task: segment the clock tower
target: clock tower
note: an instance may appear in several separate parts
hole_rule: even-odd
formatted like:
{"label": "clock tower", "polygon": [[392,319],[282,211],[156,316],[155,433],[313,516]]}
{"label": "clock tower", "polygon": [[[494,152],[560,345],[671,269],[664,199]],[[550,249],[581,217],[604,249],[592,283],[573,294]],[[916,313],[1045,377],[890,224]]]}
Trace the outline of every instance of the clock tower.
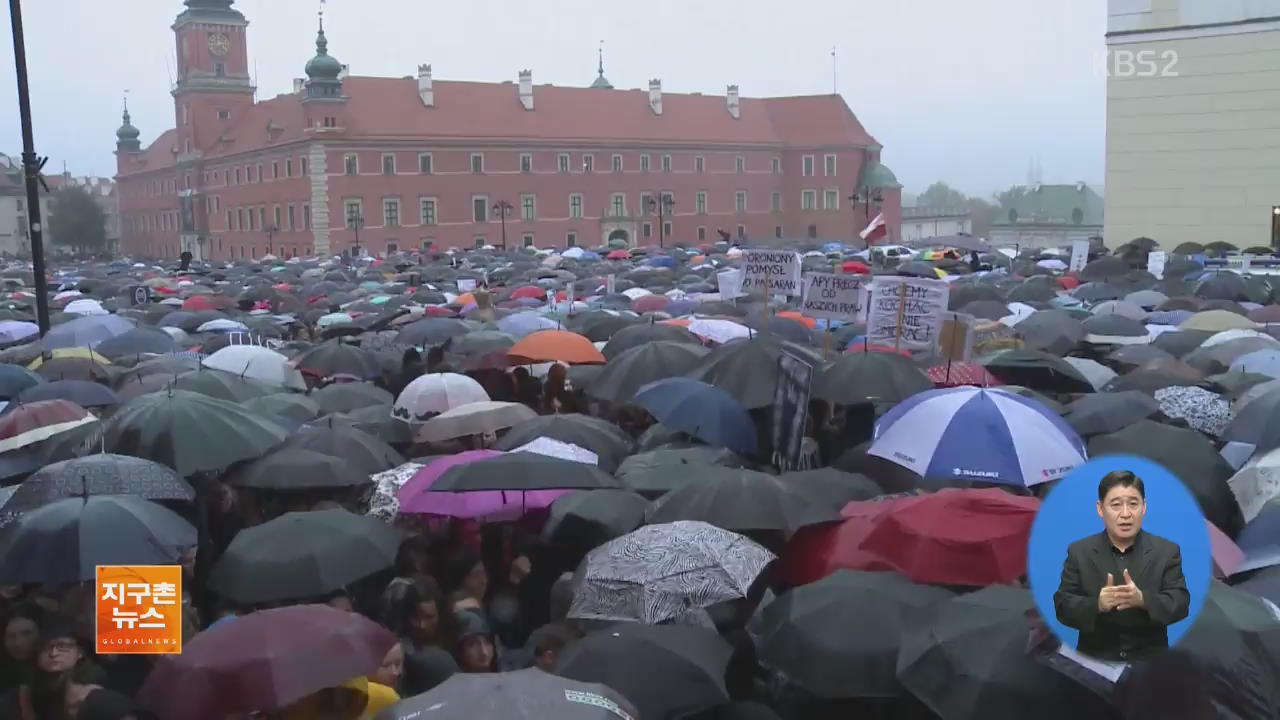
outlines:
{"label": "clock tower", "polygon": [[247,29],[248,23],[243,15],[232,7],[234,0],[185,0],[186,10],[178,16],[172,28],[175,33],[178,77],[172,91],[175,101],[175,126],[178,130],[177,151],[180,161],[198,160],[203,152],[212,147],[241,117],[254,102],[254,89],[248,68]]}

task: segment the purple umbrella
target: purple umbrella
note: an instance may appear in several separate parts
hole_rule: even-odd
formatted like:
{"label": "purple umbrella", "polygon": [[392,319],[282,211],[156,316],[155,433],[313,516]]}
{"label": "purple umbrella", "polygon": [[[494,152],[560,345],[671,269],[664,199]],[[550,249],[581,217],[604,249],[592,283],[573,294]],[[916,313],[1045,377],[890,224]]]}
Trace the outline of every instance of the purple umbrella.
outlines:
{"label": "purple umbrella", "polygon": [[493,520],[509,520],[518,518],[527,510],[548,507],[556,499],[570,491],[565,490],[515,491],[429,492],[432,485],[451,468],[503,455],[503,452],[491,450],[475,450],[460,453],[435,460],[419,470],[398,492],[401,513]]}

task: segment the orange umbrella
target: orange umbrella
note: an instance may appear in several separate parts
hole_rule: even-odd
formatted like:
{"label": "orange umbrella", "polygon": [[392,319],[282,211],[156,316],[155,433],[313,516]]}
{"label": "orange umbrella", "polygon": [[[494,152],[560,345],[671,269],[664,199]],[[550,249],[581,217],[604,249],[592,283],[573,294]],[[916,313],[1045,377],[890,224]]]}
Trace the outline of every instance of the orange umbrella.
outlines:
{"label": "orange umbrella", "polygon": [[790,319],[803,324],[808,328],[812,329],[816,327],[817,323],[816,319],[805,316],[798,312],[794,311],[777,312],[777,317]]}
{"label": "orange umbrella", "polygon": [[468,292],[458,296],[454,303],[458,305],[465,306],[475,302],[474,293]]}
{"label": "orange umbrella", "polygon": [[659,324],[665,324],[678,326],[688,328],[691,324],[693,319],[690,317],[683,317],[677,318],[659,321]]}
{"label": "orange umbrella", "polygon": [[606,359],[590,340],[579,334],[562,330],[543,330],[528,335],[515,344],[507,351],[507,355],[517,362],[524,363],[553,362],[557,361],[572,364],[604,364]]}

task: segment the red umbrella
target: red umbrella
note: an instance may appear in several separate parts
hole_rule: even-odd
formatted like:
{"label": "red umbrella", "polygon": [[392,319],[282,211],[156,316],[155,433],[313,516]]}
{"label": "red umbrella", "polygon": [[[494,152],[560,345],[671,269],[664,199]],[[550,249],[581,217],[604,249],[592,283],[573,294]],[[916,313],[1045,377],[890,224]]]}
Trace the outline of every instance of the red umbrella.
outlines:
{"label": "red umbrella", "polygon": [[456,317],[456,312],[449,308],[442,306],[429,305],[424,308],[424,314],[428,317]]}
{"label": "red umbrella", "polygon": [[940,387],[954,387],[966,385],[971,385],[981,387],[990,387],[1004,384],[982,366],[976,363],[950,363],[936,366],[928,369],[927,374],[934,384]]}
{"label": "red umbrella", "polygon": [[631,309],[638,313],[665,311],[671,300],[664,295],[658,294],[651,294],[639,298],[632,301]]}
{"label": "red umbrella", "polygon": [[394,635],[364,616],[319,605],[302,605],[266,610],[228,620],[195,636],[178,655],[165,655],[148,675],[137,699],[162,720],[222,720],[229,715],[279,709],[323,688],[333,687],[376,670],[396,640]]}
{"label": "red umbrella", "polygon": [[57,399],[22,404],[0,417],[0,454],[38,442],[83,425],[94,422],[98,419],[82,406],[67,400]]}
{"label": "red umbrella", "polygon": [[546,292],[544,288],[530,285],[518,288],[511,293],[510,299],[520,299],[525,298],[541,300],[545,298]]}
{"label": "red umbrella", "polygon": [[1079,279],[1073,276],[1064,275],[1057,278],[1057,282],[1062,289],[1071,290],[1076,288],[1081,284]]}
{"label": "red umbrella", "polygon": [[1233,540],[1210,521],[1206,519],[1211,545],[1211,553],[1215,577],[1224,578],[1231,576],[1243,562],[1246,554],[1235,544]]}
{"label": "red umbrella", "polygon": [[186,311],[195,312],[217,310],[218,306],[209,296],[203,295],[196,295],[186,299],[182,306],[182,310]]}
{"label": "red umbrella", "polygon": [[1012,583],[1026,573],[1027,540],[1040,504],[1037,498],[1016,496],[999,489],[947,489],[935,493],[880,501],[850,502],[842,512],[846,519],[840,526],[818,528],[800,540],[803,531],[794,538],[784,557],[789,582],[810,582],[841,568],[861,570],[895,570],[916,582],[976,586]]}
{"label": "red umbrella", "polygon": [[847,260],[842,265],[842,272],[846,274],[862,274],[867,275],[871,274],[871,269],[864,263],[854,260]]}
{"label": "red umbrella", "polygon": [[610,252],[606,255],[606,259],[613,260],[623,260],[628,259],[632,256],[628,251],[619,249]]}
{"label": "red umbrella", "polygon": [[873,352],[895,354],[910,358],[911,355],[909,351],[892,347],[887,345],[873,344],[868,345],[864,340],[857,343],[849,345],[844,352],[848,353]]}

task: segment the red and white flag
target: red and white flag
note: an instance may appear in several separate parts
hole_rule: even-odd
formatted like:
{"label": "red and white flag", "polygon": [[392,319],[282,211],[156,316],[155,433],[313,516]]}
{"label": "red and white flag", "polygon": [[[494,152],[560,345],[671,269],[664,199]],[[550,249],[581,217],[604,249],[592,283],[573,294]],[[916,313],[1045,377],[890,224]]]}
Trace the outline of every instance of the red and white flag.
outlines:
{"label": "red and white flag", "polygon": [[877,240],[884,239],[887,235],[887,226],[884,218],[883,213],[879,213],[868,225],[865,229],[860,232],[860,237],[869,244]]}

